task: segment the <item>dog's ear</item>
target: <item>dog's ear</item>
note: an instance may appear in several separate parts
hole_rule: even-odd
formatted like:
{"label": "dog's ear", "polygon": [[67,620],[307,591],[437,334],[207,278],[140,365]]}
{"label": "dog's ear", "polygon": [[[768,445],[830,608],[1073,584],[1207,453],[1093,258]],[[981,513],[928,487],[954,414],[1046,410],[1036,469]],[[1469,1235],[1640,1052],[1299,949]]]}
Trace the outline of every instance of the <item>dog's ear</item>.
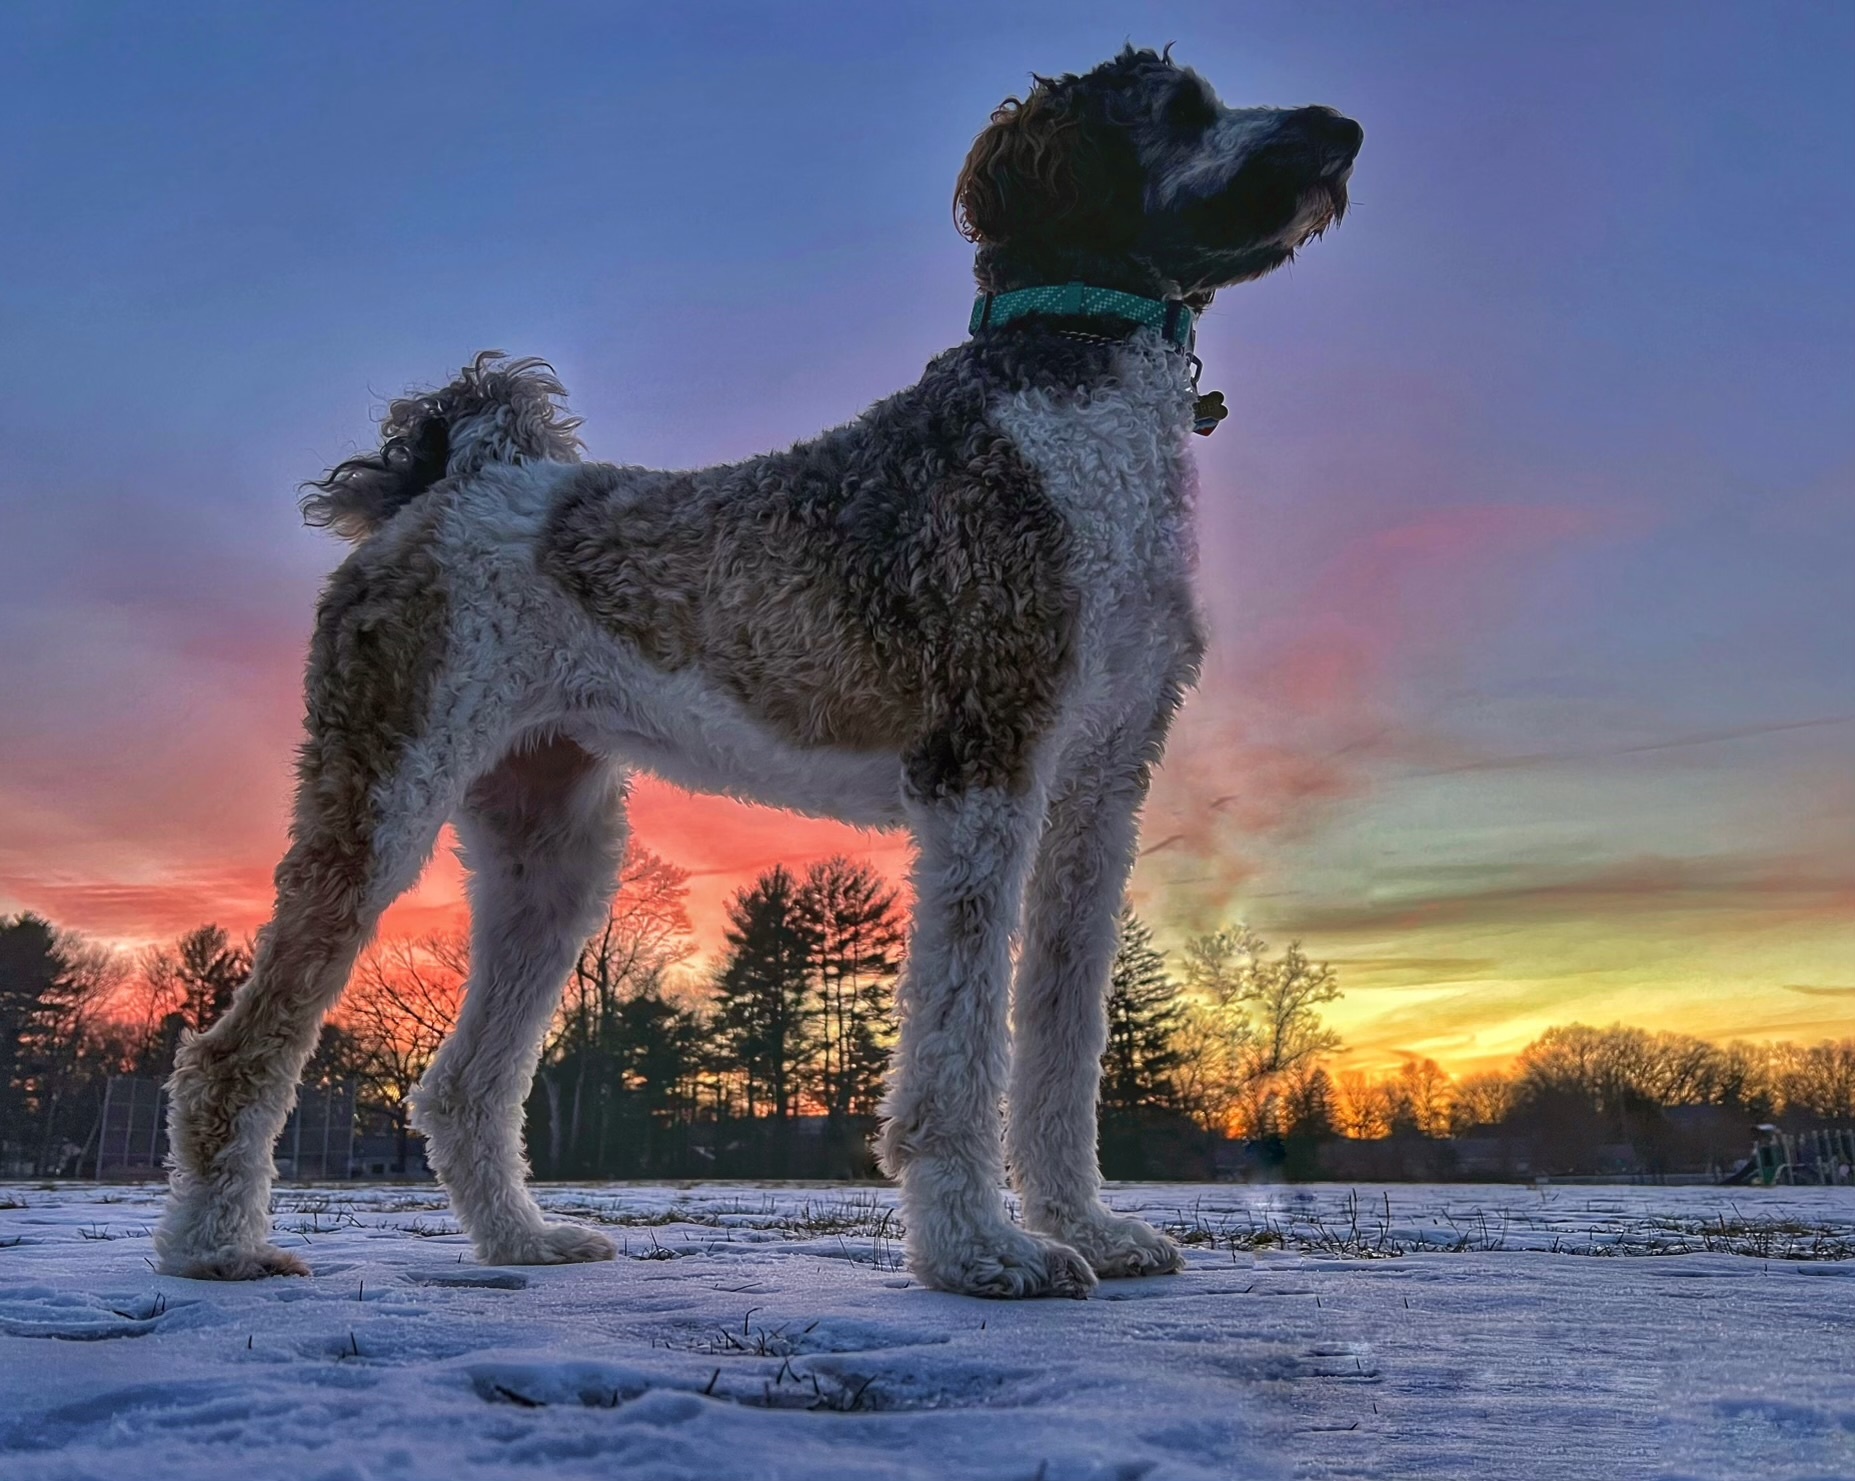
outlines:
{"label": "dog's ear", "polygon": [[1104,250],[1126,245],[1139,233],[1143,176],[1130,139],[1095,108],[1081,89],[1054,87],[1041,79],[1025,101],[1007,98],[975,140],[955,187],[955,224],[969,241],[994,244],[1016,239],[1067,242]]}

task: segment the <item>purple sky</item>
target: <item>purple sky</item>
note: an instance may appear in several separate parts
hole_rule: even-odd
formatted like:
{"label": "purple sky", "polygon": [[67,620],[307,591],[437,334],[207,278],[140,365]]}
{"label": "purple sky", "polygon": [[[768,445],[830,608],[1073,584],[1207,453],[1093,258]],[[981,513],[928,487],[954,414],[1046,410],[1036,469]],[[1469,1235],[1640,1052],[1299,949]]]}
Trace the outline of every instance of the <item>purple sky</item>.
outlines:
{"label": "purple sky", "polygon": [[[1232,102],[1332,103],[1366,125],[1351,215],[1289,271],[1221,298],[1199,346],[1234,415],[1203,447],[1203,590],[1216,627],[1213,658],[1149,817],[1138,896],[1167,936],[1236,916],[1341,963],[1346,1033],[1362,1055],[1498,1059],[1544,1023],[1574,1017],[1767,1036],[1855,1032],[1855,118],[1855,6],[1483,5],[737,7],[12,5],[0,10],[0,543],[0,911],[22,908],[129,941],[211,917],[255,925],[282,830],[300,658],[317,583],[339,552],[295,521],[293,486],[366,441],[380,400],[492,346],[554,360],[601,458],[686,466],[805,437],[907,381],[965,330],[970,252],[951,227],[950,186],[973,133],[1030,71],[1082,70],[1122,45],[1170,42]],[[638,808],[642,840],[697,872],[699,922],[747,868],[843,843],[838,833],[652,791]],[[440,877],[425,901],[449,910],[455,883]]]}

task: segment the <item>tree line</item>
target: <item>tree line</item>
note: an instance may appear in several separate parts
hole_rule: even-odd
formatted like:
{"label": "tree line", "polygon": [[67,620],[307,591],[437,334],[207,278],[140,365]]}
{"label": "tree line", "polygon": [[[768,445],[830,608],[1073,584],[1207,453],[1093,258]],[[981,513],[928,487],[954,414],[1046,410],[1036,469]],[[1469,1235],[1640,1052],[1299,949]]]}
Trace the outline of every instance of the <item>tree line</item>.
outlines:
{"label": "tree line", "polygon": [[[1718,1042],[1679,1032],[1574,1023],[1549,1028],[1521,1051],[1508,1069],[1452,1078],[1430,1059],[1413,1059],[1389,1077],[1343,1072],[1332,1085],[1331,1129],[1367,1155],[1329,1157],[1331,1165],[1357,1176],[1438,1176],[1467,1171],[1495,1174],[1726,1172],[1746,1156],[1752,1127],[1774,1123],[1793,1130],[1855,1123],[1855,1038],[1806,1044]],[[1464,1152],[1473,1150],[1473,1167],[1463,1167]]]}
{"label": "tree line", "polygon": [[[1548,1030],[1503,1071],[1453,1078],[1426,1058],[1381,1076],[1330,1068],[1341,1043],[1322,1013],[1341,993],[1336,971],[1292,942],[1278,952],[1241,925],[1195,936],[1170,958],[1138,915],[1124,911],[1113,969],[1101,1092],[1103,1165],[1109,1176],[1195,1178],[1281,1170],[1292,1176],[1410,1176],[1593,1171],[1622,1147],[1646,1170],[1695,1159],[1698,1134],[1714,1162],[1744,1145],[1747,1122],[1784,1119],[1805,1124],[1855,1120],[1855,1041],[1809,1045],[1714,1044],[1688,1035],[1572,1025]],[[721,960],[700,966],[687,909],[688,872],[634,845],[607,920],[579,954],[544,1045],[527,1114],[528,1153],[539,1177],[865,1176],[895,1014],[907,918],[898,891],[868,864],[843,857],[765,871],[729,899]],[[18,1175],[79,1172],[94,1155],[105,1081],[114,1074],[166,1078],[181,1031],[207,1028],[249,972],[252,949],[211,924],[133,956],[113,951],[29,914],[0,920],[0,1168]],[[464,936],[381,940],[366,952],[309,1065],[306,1081],[354,1085],[361,1124],[396,1172],[418,1165],[408,1098],[458,1015],[469,966]]]}

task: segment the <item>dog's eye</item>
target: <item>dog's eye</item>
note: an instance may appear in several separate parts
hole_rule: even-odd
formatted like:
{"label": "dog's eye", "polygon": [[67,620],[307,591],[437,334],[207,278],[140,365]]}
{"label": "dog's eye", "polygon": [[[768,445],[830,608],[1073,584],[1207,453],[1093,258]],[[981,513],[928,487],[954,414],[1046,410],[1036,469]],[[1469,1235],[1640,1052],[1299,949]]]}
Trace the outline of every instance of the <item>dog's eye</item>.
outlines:
{"label": "dog's eye", "polygon": [[1165,117],[1169,126],[1180,131],[1203,131],[1215,121],[1217,111],[1202,86],[1194,82],[1187,82],[1177,89],[1167,103]]}

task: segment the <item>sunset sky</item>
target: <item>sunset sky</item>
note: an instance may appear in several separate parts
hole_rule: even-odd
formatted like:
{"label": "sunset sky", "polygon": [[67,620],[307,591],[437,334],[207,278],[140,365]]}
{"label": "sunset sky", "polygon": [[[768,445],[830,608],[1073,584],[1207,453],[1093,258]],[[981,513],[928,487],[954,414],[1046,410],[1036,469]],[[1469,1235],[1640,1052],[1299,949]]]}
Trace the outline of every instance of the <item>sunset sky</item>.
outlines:
{"label": "sunset sky", "polygon": [[[1855,5],[1065,4],[799,7],[6,5],[0,12],[0,905],[131,944],[213,919],[242,932],[260,923],[284,829],[303,651],[317,588],[341,547],[297,522],[294,485],[364,444],[384,397],[444,377],[480,347],[547,356],[562,372],[594,457],[676,467],[740,456],[809,435],[916,378],[927,358],[965,335],[971,261],[948,210],[954,173],[990,109],[1035,71],[1083,70],[1122,45],[1171,43],[1232,102],[1332,103],[1366,126],[1351,215],[1289,270],[1219,297],[1199,350],[1233,414],[1201,447],[1202,596],[1214,622],[1213,654],[1149,809],[1136,898],[1166,940],[1239,918],[1337,963],[1347,995],[1335,1016],[1359,1065],[1422,1053],[1460,1070],[1500,1061],[1547,1024],[1577,1018],[1754,1038],[1855,1035],[1855,29]],[[633,810],[639,840],[694,872],[692,912],[711,943],[725,894],[758,868],[848,848],[900,878],[904,844],[644,786]],[[415,931],[455,917],[458,875],[447,859],[391,925]]]}

